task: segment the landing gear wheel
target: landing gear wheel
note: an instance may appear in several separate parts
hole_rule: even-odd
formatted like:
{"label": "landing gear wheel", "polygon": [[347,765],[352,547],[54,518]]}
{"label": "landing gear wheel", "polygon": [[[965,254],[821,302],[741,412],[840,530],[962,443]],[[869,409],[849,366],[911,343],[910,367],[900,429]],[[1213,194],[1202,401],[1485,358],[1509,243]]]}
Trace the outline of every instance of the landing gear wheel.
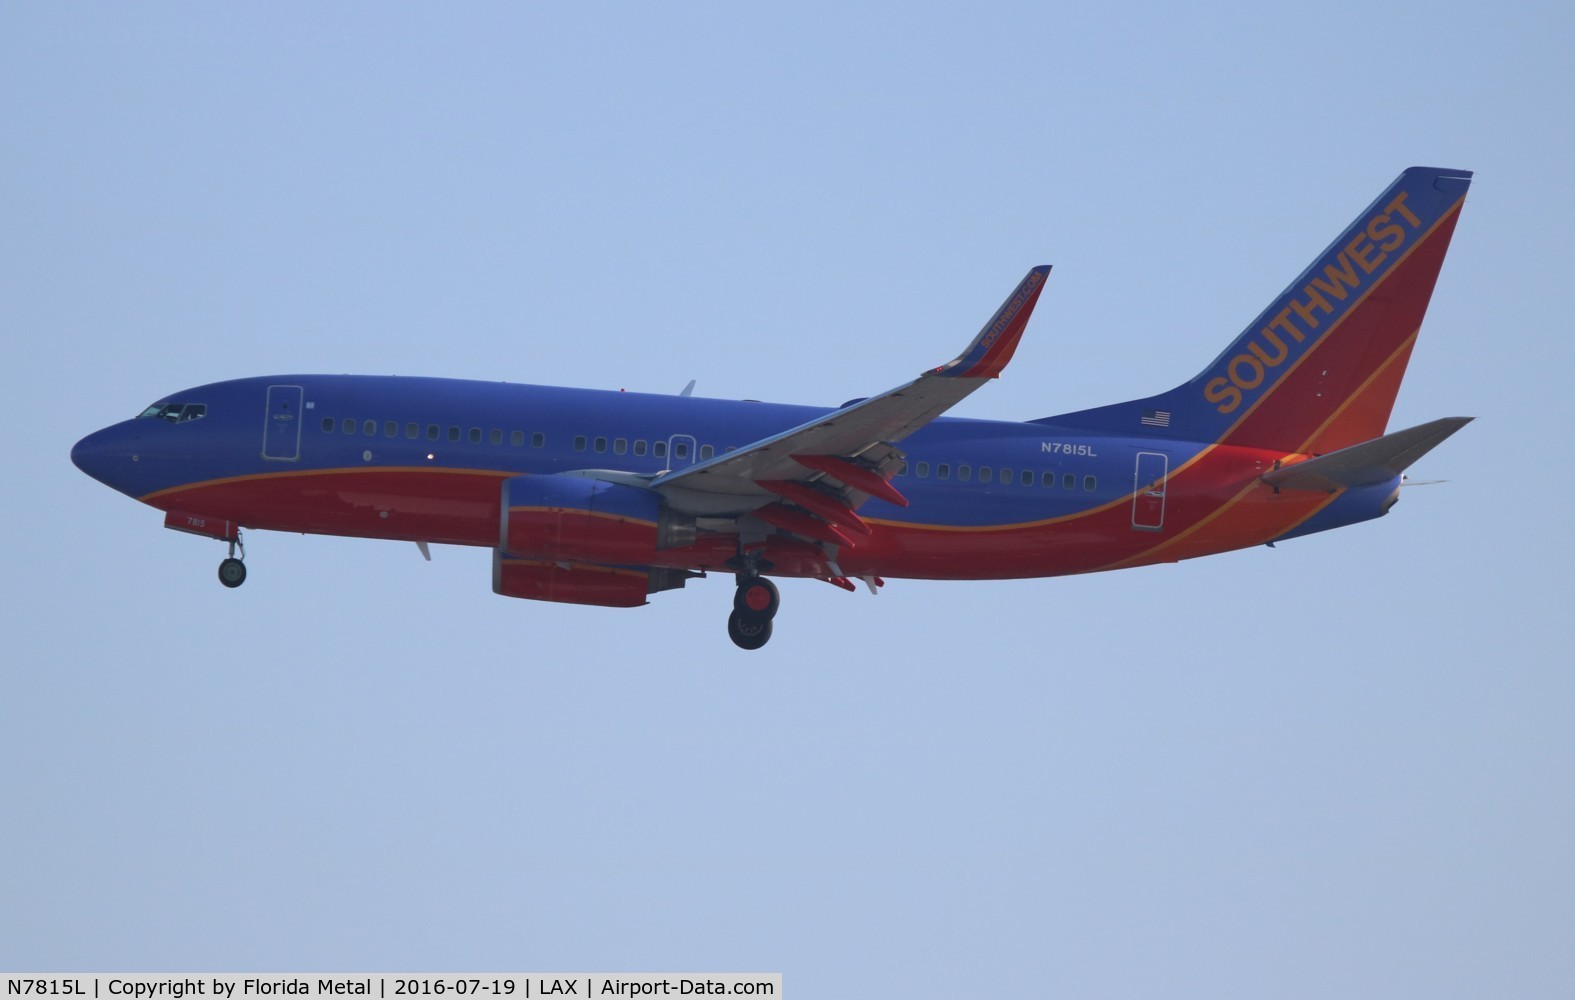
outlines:
{"label": "landing gear wheel", "polygon": [[769,622],[776,614],[780,606],[780,597],[778,589],[771,581],[762,577],[755,576],[747,578],[740,582],[735,595],[734,610],[744,620]]}
{"label": "landing gear wheel", "polygon": [[731,640],[742,649],[753,650],[763,647],[769,640],[772,634],[772,623],[769,619],[752,621],[735,611],[728,618],[728,633]]}
{"label": "landing gear wheel", "polygon": [[245,581],[247,573],[244,563],[240,560],[232,557],[222,561],[218,570],[218,576],[220,581],[225,587],[233,589],[242,585]]}

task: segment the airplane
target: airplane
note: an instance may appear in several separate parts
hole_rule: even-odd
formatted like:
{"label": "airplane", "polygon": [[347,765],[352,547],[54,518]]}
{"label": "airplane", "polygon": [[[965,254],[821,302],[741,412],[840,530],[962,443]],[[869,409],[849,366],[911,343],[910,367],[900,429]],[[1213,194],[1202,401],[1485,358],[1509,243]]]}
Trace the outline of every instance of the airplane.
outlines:
{"label": "airplane", "polygon": [[1162,394],[1025,422],[948,418],[941,415],[1002,372],[1012,358],[1051,269],[1034,266],[960,355],[887,392],[832,408],[695,397],[692,382],[679,396],[420,377],[280,374],[218,382],[165,396],[135,417],[90,434],[73,447],[71,460],[89,476],[165,513],[164,526],[228,543],[218,578],[232,589],[246,580],[242,528],[413,541],[430,560],[430,543],[490,547],[493,588],[504,597],[626,608],[715,572],[735,578],[727,634],[743,650],[765,646],[781,601],[774,579],[807,578],[875,592],[893,578],[952,580],[1049,577],[1166,563],[1290,539],[1380,517],[1396,503],[1407,467],[1472,419],[1451,417],[1386,434],[1388,420],[1472,176],[1469,171],[1414,167],[1404,171],[1199,375]]}

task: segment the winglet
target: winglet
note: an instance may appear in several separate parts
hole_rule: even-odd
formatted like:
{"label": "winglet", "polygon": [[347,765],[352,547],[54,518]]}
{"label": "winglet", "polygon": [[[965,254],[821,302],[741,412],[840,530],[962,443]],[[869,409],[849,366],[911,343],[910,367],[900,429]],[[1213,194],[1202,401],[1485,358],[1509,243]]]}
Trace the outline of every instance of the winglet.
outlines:
{"label": "winglet", "polygon": [[954,360],[925,374],[953,378],[997,378],[1012,357],[1051,269],[1050,265],[1041,265],[1032,269],[986,324],[966,350]]}
{"label": "winglet", "polygon": [[1472,420],[1468,417],[1445,418],[1394,433],[1268,472],[1260,478],[1274,488],[1326,492],[1381,483],[1401,474],[1414,462]]}

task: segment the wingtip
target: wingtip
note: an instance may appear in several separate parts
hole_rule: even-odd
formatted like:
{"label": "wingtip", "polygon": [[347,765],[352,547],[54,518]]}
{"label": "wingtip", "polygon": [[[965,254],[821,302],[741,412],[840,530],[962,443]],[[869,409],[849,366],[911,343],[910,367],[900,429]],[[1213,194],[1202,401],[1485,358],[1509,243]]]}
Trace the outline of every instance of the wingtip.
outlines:
{"label": "wingtip", "polygon": [[1051,269],[1051,265],[1037,265],[1028,272],[963,353],[947,365],[940,366],[929,373],[954,378],[997,378],[1013,355]]}

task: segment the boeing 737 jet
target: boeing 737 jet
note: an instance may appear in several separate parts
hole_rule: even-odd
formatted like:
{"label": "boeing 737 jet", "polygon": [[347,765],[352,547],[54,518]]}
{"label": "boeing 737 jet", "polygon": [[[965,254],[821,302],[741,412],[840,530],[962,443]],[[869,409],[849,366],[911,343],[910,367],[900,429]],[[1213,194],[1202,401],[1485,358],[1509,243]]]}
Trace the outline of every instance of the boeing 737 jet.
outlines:
{"label": "boeing 737 jet", "polygon": [[1002,372],[1012,357],[1051,269],[1034,267],[960,355],[889,391],[835,408],[418,377],[278,375],[217,382],[165,396],[133,418],[86,436],[71,452],[76,465],[95,479],[165,513],[164,526],[228,543],[219,581],[236,588],[246,579],[242,528],[376,538],[491,548],[494,593],[543,601],[630,608],[714,572],[736,581],[727,630],[736,645],[753,650],[768,642],[780,599],[772,578],[804,578],[875,591],[891,578],[964,580],[1043,577],[1172,562],[1301,536],[1379,517],[1395,504],[1406,468],[1470,420],[1457,416],[1386,434],[1389,417],[1471,179],[1468,171],[1411,167],[1397,179],[1215,359],[1192,379],[1160,395],[1023,422],[946,418],[942,414]]}

